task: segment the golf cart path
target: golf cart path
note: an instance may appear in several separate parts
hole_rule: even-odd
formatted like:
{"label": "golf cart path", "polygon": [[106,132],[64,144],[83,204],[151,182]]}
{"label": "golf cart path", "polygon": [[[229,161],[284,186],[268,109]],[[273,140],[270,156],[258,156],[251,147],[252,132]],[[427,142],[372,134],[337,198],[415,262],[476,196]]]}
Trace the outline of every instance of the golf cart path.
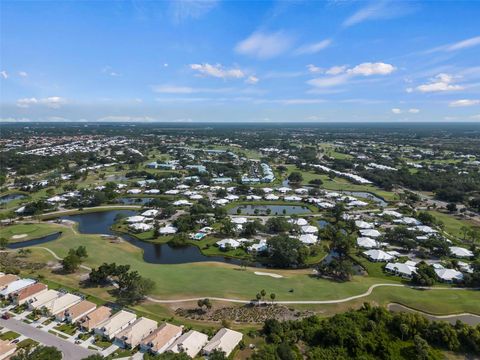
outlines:
{"label": "golf cart path", "polygon": [[[280,301],[274,301],[278,304],[335,304],[347,302],[371,295],[374,289],[378,287],[401,287],[413,289],[424,290],[479,290],[480,288],[469,288],[447,287],[431,287],[413,286],[401,284],[387,283],[378,283],[370,286],[364,293],[340,299],[330,300],[302,300]],[[146,300],[156,303],[163,303],[167,304],[189,302],[197,301],[203,299],[208,298],[212,300],[235,303],[240,303],[247,304],[252,302],[252,300],[246,300],[230,298],[214,297],[205,296],[201,297],[178,299],[160,299],[148,296]],[[63,260],[55,252],[48,248],[44,247],[31,247],[33,248],[37,248],[45,250],[51,254],[56,260]],[[89,271],[92,269],[81,264],[81,268]],[[450,316],[449,314],[444,316]]]}

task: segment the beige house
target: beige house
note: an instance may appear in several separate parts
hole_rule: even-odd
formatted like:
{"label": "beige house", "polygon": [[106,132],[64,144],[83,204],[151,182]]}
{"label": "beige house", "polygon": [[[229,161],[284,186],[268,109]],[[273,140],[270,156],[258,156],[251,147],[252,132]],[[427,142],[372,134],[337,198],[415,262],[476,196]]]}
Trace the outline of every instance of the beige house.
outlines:
{"label": "beige house", "polygon": [[102,323],[97,326],[94,330],[96,334],[105,337],[112,340],[115,336],[117,334],[126,328],[136,320],[136,314],[122,310],[121,310]]}
{"label": "beige house", "polygon": [[97,327],[100,324],[107,320],[111,315],[112,310],[105,306],[100,306],[91,312],[77,320],[77,321],[82,328],[87,331],[90,331]]}
{"label": "beige house", "polygon": [[66,310],[56,314],[56,321],[66,321],[70,323],[74,323],[79,319],[96,309],[96,305],[88,300],[83,300],[66,309]]}
{"label": "beige house", "polygon": [[81,297],[68,293],[63,295],[62,295],[50,302],[46,304],[42,307],[46,310],[49,315],[56,315],[64,311],[70,307],[81,301],[82,301]]}
{"label": "beige house", "polygon": [[199,353],[202,348],[208,341],[208,336],[202,333],[192,330],[191,330],[179,337],[167,350],[176,353],[185,353],[192,358],[193,358]]}
{"label": "beige house", "polygon": [[202,351],[205,355],[209,355],[212,351],[216,350],[225,352],[227,358],[234,349],[240,342],[242,340],[243,334],[239,332],[225,328],[221,328],[215,335],[205,346]]}
{"label": "beige house", "polygon": [[120,332],[115,336],[116,341],[123,347],[134,348],[139,345],[142,340],[153,332],[157,328],[158,324],[156,321],[147,318],[141,317],[133,322],[132,324]]}
{"label": "beige house", "polygon": [[16,344],[12,344],[10,341],[4,340],[0,340],[0,360],[7,359],[16,351]]}
{"label": "beige house", "polygon": [[54,290],[48,290],[45,292],[40,293],[42,294],[35,295],[29,299],[28,304],[29,302],[29,308],[30,310],[39,309],[43,307],[44,305],[49,303],[53,301],[61,295],[58,291]]}
{"label": "beige house", "polygon": [[23,289],[15,293],[10,295],[10,297],[15,305],[23,305],[24,303],[28,303],[30,299],[31,299],[35,296],[37,296],[47,291],[48,291],[48,289],[47,285],[40,283],[36,283]]}
{"label": "beige house", "polygon": [[160,354],[164,352],[177,338],[181,336],[183,330],[181,327],[173,325],[168,323],[164,323],[158,328],[152,332],[152,333],[142,340],[141,345],[142,350],[151,352],[154,354]]}
{"label": "beige house", "polygon": [[18,276],[10,274],[4,274],[4,275],[0,277],[0,290],[2,290],[6,287],[11,283],[18,280],[19,278]]}

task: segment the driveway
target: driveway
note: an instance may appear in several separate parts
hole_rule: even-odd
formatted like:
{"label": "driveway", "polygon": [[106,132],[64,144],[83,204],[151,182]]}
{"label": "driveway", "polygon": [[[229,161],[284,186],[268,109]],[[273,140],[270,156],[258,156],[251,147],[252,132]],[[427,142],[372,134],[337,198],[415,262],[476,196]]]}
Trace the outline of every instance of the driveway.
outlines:
{"label": "driveway", "polygon": [[48,346],[53,346],[60,350],[63,354],[63,359],[68,360],[80,360],[97,352],[92,351],[71,343],[47,332],[41,330],[12,318],[7,320],[3,319],[0,319],[0,326],[2,326]]}

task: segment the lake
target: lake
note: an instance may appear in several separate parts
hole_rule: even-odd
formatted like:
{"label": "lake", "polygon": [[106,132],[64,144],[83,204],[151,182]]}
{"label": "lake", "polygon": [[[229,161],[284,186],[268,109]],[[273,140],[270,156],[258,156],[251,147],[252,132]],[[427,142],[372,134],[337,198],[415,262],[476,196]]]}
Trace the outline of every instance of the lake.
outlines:
{"label": "lake", "polygon": [[10,249],[17,249],[25,247],[33,246],[37,246],[57,239],[61,236],[62,232],[57,232],[59,233],[56,233],[45,236],[35,239],[23,241],[18,242],[9,244],[7,247]]}
{"label": "lake", "polygon": [[383,199],[373,194],[368,192],[350,191],[341,191],[341,193],[352,196],[357,197],[365,198],[374,202],[379,206],[384,207],[388,206],[388,203]]}
{"label": "lake", "polygon": [[[240,205],[232,208],[228,210],[228,214],[238,214],[237,210],[241,208],[241,214],[246,215],[268,215],[267,210],[270,209],[270,215],[281,215],[304,214],[312,212],[308,207],[297,205]],[[258,210],[258,214],[255,213],[255,210]]]}
{"label": "lake", "polygon": [[9,194],[1,196],[0,197],[0,205],[5,204],[9,202],[27,197],[26,195],[22,194]]}
{"label": "lake", "polygon": [[230,264],[241,265],[242,261],[238,259],[232,259],[219,256],[207,256],[203,255],[198,247],[194,246],[176,247],[172,247],[167,244],[155,244],[140,240],[127,234],[120,234],[116,233],[110,229],[118,216],[132,216],[138,213],[136,211],[128,210],[111,210],[111,211],[88,213],[64,216],[60,219],[78,222],[78,232],[88,234],[104,234],[120,236],[133,245],[143,250],[143,258],[145,262],[159,264],[179,264],[197,262],[213,261],[226,263]]}

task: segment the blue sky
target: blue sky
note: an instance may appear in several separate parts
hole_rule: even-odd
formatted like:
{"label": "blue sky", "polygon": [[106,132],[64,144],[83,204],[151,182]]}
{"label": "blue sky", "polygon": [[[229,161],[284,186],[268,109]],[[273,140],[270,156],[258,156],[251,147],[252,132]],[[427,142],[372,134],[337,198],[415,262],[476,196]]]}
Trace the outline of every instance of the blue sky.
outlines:
{"label": "blue sky", "polygon": [[430,121],[480,121],[480,2],[346,1],[169,1],[1,1],[0,117],[2,121],[224,121],[245,122]]}

